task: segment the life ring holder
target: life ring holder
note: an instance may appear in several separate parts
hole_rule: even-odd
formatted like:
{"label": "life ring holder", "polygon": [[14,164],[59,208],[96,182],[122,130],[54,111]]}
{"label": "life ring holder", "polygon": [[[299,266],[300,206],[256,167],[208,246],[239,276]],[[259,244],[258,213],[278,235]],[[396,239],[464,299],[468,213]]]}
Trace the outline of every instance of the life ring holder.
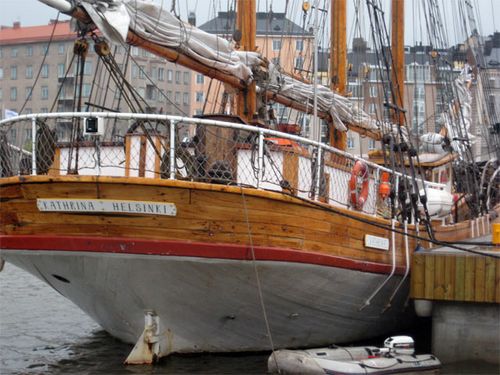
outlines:
{"label": "life ring holder", "polygon": [[[360,211],[362,210],[364,204],[367,200],[369,191],[368,167],[363,161],[357,160],[354,165],[351,172],[351,177],[349,182],[350,202],[354,208]],[[358,177],[362,178],[361,186],[359,186],[358,181]],[[358,190],[360,192],[358,195]]]}

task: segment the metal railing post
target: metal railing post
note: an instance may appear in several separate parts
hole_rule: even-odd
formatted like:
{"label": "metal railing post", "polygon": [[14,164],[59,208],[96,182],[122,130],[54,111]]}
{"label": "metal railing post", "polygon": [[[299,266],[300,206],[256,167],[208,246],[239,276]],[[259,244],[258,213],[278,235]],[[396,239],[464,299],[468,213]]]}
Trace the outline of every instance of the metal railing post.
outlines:
{"label": "metal railing post", "polygon": [[264,135],[262,131],[259,131],[258,146],[258,165],[257,184],[257,188],[260,188],[262,183],[263,178],[264,160]]}
{"label": "metal railing post", "polygon": [[36,175],[37,173],[37,166],[36,161],[37,163],[36,156],[37,152],[36,147],[36,137],[37,133],[36,128],[36,119],[34,116],[31,120],[32,130],[32,175]]}
{"label": "metal railing post", "polygon": [[172,120],[170,123],[170,145],[169,149],[170,153],[170,161],[169,165],[170,179],[175,179],[175,126],[176,122]]}
{"label": "metal railing post", "polygon": [[321,175],[321,170],[322,148],[319,144],[317,150],[317,161],[316,180],[316,200],[319,200],[320,198]]}

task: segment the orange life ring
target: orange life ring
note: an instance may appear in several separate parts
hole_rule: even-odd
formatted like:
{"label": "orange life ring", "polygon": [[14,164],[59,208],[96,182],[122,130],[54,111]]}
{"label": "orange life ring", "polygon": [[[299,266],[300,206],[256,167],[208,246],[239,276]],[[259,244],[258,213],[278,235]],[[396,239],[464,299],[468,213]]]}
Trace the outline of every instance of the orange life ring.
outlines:
{"label": "orange life ring", "polygon": [[[350,198],[351,203],[357,210],[361,210],[368,197],[369,190],[368,169],[366,164],[358,160],[355,164],[353,168],[351,173],[351,177],[349,182]],[[362,179],[361,189],[359,187],[358,181],[358,177],[361,177]],[[358,194],[358,190],[362,191]]]}
{"label": "orange life ring", "polygon": [[379,187],[379,196],[383,199],[385,200],[390,194],[391,190],[390,177],[390,173],[388,172],[382,172],[381,177],[381,179]]}

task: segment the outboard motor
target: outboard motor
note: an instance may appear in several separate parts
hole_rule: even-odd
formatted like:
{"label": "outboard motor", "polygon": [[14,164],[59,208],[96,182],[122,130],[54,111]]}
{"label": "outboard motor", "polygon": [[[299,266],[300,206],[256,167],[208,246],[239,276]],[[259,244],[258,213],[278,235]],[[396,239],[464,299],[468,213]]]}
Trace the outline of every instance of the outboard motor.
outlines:
{"label": "outboard motor", "polygon": [[415,351],[414,348],[414,341],[412,337],[408,336],[395,336],[387,338],[384,342],[384,347],[388,349],[390,353],[408,355],[413,355]]}

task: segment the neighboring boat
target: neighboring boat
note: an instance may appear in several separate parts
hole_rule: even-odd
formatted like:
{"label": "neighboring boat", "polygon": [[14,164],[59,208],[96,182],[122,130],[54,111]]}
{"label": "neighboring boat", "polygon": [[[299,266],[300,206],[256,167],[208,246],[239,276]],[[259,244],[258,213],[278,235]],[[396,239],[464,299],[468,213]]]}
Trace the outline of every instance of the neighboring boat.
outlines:
{"label": "neighboring boat", "polygon": [[[477,218],[456,223],[446,222],[450,210],[445,207],[432,207],[438,214],[434,217],[419,212],[414,189],[437,190],[444,205],[448,205],[449,185],[429,181],[358,158],[332,146],[289,134],[251,125],[254,110],[250,110],[252,93],[311,112],[310,100],[301,96],[312,87],[281,74],[256,53],[234,51],[227,41],[204,33],[144,1],[107,1],[109,8],[99,6],[99,2],[77,2],[78,7],[65,0],[42,0],[77,18],[88,32],[98,26],[106,36],[139,46],[245,91],[239,118],[191,118],[158,114],[90,112],[31,114],[0,121],[2,130],[14,125],[32,131],[29,144],[15,144],[0,132],[2,156],[0,185],[1,207],[1,257],[35,275],[76,304],[112,335],[137,346],[140,353],[129,362],[146,362],[173,352],[222,352],[269,350],[273,348],[322,346],[334,342],[348,342],[381,335],[411,322],[411,311],[407,308],[410,255],[417,245],[430,246],[442,239],[460,240],[489,231],[488,216]],[[318,116],[333,118],[339,132],[348,127],[378,138],[384,135],[364,112],[352,109],[349,100],[323,87],[318,92]],[[177,131],[183,126],[195,126],[197,134],[193,142],[183,142]],[[159,18],[170,37],[151,35],[150,20]],[[109,46],[93,33],[103,63],[109,62]],[[72,137],[64,142],[56,139],[56,130],[63,126],[72,129]],[[269,84],[255,89],[254,76],[270,78]],[[123,139],[112,138],[110,129],[127,129]],[[200,58],[199,42],[210,51]],[[249,7],[254,1],[239,1],[239,7]],[[124,20],[136,15],[129,27]],[[225,50],[212,54],[215,45]]]}
{"label": "neighboring boat", "polygon": [[336,346],[324,348],[304,350],[278,350],[273,352],[268,359],[268,369],[270,373],[319,375],[326,374],[332,375],[391,374],[438,374],[442,364],[435,356],[427,354],[419,355],[414,354],[413,338],[406,336],[395,336],[385,340],[383,348],[371,347],[340,347]]}

